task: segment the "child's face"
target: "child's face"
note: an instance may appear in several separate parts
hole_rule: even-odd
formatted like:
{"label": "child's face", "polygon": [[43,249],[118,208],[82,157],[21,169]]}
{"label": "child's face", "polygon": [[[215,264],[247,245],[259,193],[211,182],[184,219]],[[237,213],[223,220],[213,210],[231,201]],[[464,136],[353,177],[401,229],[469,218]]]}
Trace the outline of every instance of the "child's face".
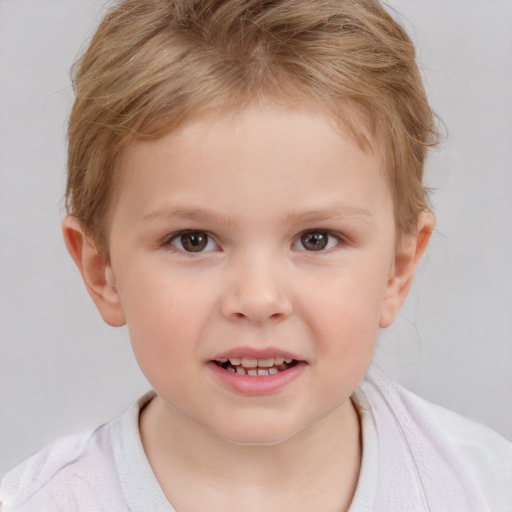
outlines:
{"label": "child's face", "polygon": [[[120,197],[114,209],[109,240],[111,268],[106,269],[119,300],[118,311],[126,320],[137,360],[164,406],[226,439],[243,443],[273,443],[285,440],[343,408],[368,367],[373,354],[380,325],[390,324],[397,299],[395,237],[392,197],[377,155],[364,151],[318,112],[255,106],[239,114],[193,121],[182,130],[158,140],[134,143],[124,154]],[[257,360],[275,358],[281,366],[262,376],[244,375]],[[294,359],[290,368],[283,359]],[[259,367],[274,363],[266,360]]]}

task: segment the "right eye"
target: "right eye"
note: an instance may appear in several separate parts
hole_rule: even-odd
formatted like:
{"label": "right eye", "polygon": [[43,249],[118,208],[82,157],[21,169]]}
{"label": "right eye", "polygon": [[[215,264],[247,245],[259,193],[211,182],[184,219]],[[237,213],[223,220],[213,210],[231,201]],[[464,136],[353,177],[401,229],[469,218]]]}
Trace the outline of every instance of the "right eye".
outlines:
{"label": "right eye", "polygon": [[186,231],[175,235],[166,243],[182,251],[192,253],[197,253],[214,251],[218,249],[217,245],[207,233],[199,231]]}

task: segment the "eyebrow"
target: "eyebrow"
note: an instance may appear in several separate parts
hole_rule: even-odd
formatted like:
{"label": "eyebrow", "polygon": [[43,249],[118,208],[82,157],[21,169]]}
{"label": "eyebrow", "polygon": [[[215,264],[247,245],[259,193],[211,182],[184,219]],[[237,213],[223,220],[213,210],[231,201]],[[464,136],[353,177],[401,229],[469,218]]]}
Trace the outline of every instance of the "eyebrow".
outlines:
{"label": "eyebrow", "polygon": [[[333,220],[341,220],[345,218],[361,218],[367,221],[371,220],[372,214],[370,210],[362,206],[345,203],[316,208],[305,211],[293,211],[288,213],[284,218],[287,223],[294,223],[298,224],[312,222],[319,222]],[[206,208],[193,208],[181,206],[158,209],[141,217],[143,222],[162,221],[166,221],[178,219],[195,221],[199,222],[210,221],[229,226],[234,224],[233,219],[230,217]]]}
{"label": "eyebrow", "polygon": [[159,209],[147,214],[142,217],[142,222],[161,221],[165,221],[177,219],[191,220],[201,222],[207,220],[213,220],[222,224],[231,225],[232,221],[230,217],[218,213],[212,210],[201,208],[191,208],[178,206],[166,209]]}
{"label": "eyebrow", "polygon": [[362,206],[345,203],[342,203],[302,212],[303,211],[290,212],[286,217],[286,221],[291,222],[298,223],[317,222],[333,220],[341,220],[345,218],[351,218],[355,217],[370,221],[372,214],[370,210]]}

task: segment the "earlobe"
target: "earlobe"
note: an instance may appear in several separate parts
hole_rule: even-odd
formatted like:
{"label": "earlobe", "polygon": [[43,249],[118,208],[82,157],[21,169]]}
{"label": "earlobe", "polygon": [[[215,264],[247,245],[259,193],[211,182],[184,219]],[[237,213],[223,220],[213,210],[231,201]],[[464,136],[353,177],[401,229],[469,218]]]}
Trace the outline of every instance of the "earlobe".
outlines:
{"label": "earlobe", "polygon": [[97,248],[94,242],[87,234],[81,222],[76,217],[68,216],[63,219],[62,229],[65,242],[68,251],[78,268],[88,292],[96,305],[104,321],[112,326],[121,326],[125,324],[125,319],[119,295],[115,285],[115,279],[110,265]]}
{"label": "earlobe", "polygon": [[379,325],[382,329],[392,324],[400,308],[407,296],[411,286],[415,271],[420,260],[425,251],[434,227],[434,215],[429,211],[423,211],[419,218],[416,232],[412,235],[404,236],[395,258],[393,268],[387,285],[385,294],[381,309]]}

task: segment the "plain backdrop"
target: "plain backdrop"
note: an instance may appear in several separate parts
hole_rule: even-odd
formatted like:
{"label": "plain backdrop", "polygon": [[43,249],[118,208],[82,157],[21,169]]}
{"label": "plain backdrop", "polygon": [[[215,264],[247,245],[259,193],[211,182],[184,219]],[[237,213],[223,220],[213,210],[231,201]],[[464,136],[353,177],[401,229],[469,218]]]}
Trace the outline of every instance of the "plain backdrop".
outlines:
{"label": "plain backdrop", "polygon": [[[56,437],[94,426],[114,418],[149,387],[132,357],[126,328],[114,329],[103,324],[87,294],[62,242],[60,230],[65,173],[65,123],[73,98],[69,77],[70,65],[96,25],[102,3],[97,0],[0,0],[0,474]],[[382,334],[376,360],[408,387],[428,399],[488,425],[512,440],[512,153],[512,2],[508,0],[395,0],[389,3],[402,12],[402,19],[415,41],[432,105],[445,124],[446,140],[432,155],[427,166],[427,183],[435,189],[431,201],[437,216],[437,229],[406,306],[395,325]]]}

